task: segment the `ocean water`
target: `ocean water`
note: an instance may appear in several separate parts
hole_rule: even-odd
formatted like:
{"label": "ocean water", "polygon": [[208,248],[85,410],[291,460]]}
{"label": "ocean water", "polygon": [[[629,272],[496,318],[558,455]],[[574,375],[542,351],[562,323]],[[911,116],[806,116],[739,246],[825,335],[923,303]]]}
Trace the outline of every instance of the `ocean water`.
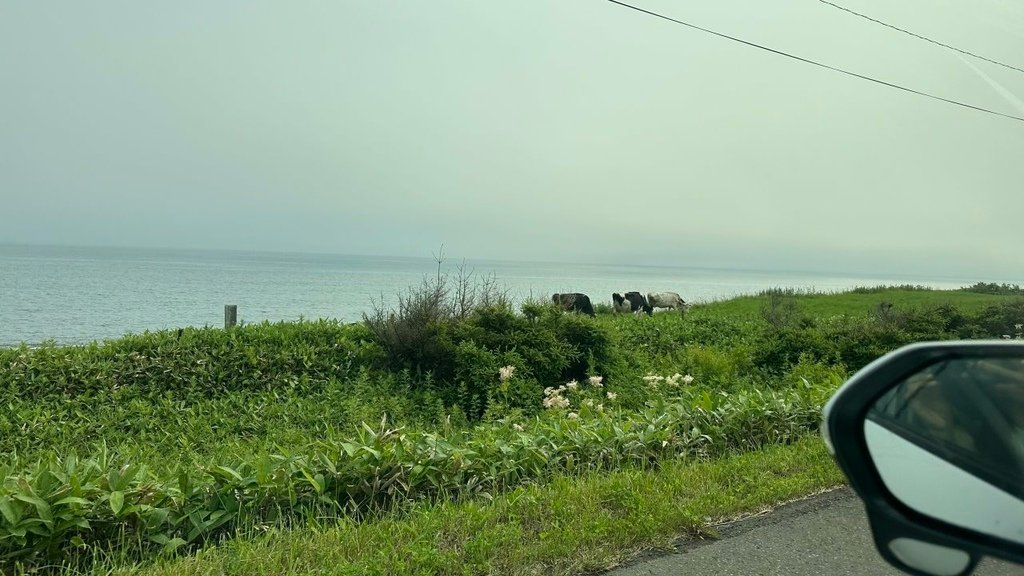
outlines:
{"label": "ocean water", "polygon": [[[49,341],[73,344],[118,337],[126,333],[194,326],[223,326],[224,304],[237,304],[240,322],[333,318],[348,322],[358,321],[379,301],[392,305],[398,292],[420,283],[425,275],[437,274],[437,263],[429,258],[414,258],[239,252],[0,245],[0,346]],[[584,292],[596,303],[610,303],[612,291],[676,291],[692,304],[780,287],[834,291],[860,286],[907,283],[954,289],[974,282],[966,279],[903,277],[867,277],[850,275],[589,264],[468,260],[463,263],[478,276],[492,275],[519,301],[529,297],[548,299],[553,292]],[[462,261],[446,260],[442,269],[452,273]]]}

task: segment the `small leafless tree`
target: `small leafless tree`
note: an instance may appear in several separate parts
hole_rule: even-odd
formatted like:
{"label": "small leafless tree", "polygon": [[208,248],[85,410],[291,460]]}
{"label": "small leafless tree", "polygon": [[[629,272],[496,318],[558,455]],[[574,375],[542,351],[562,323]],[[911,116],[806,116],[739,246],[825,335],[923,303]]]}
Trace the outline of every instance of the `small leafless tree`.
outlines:
{"label": "small leafless tree", "polygon": [[483,306],[512,306],[508,289],[499,284],[494,274],[479,276],[462,261],[453,277],[443,270],[443,245],[440,252],[433,257],[437,263],[437,275],[426,275],[419,286],[410,288],[398,294],[398,301],[395,307],[388,307],[382,294],[379,301],[374,302],[371,313],[362,315],[364,322],[395,365],[426,367],[441,353],[443,344],[439,340],[440,332],[446,324],[464,319]]}
{"label": "small leafless tree", "polygon": [[782,289],[771,289],[764,292],[767,298],[761,309],[761,315],[772,328],[778,330],[797,323],[802,315],[794,292]]}

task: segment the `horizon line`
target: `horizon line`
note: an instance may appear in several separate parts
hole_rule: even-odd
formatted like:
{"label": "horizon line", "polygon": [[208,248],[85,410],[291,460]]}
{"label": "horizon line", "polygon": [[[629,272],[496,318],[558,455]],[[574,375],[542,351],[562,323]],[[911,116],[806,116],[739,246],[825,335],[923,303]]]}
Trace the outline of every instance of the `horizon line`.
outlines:
{"label": "horizon line", "polygon": [[[853,279],[893,279],[936,280],[956,282],[971,282],[966,277],[932,274],[921,274],[899,275],[889,272],[871,272],[829,269],[759,268],[711,266],[690,266],[674,264],[664,264],[550,260],[531,260],[510,258],[472,257],[450,258],[442,254],[440,262],[490,262],[532,264],[603,266],[730,272],[744,272],[760,274],[786,273],[831,276],[843,276]],[[417,260],[437,262],[437,256],[413,256],[389,254],[361,254],[336,252],[259,249],[177,247],[161,246],[137,246],[102,244],[72,244],[24,242],[0,240],[0,247],[118,250],[139,251],[218,253],[255,255],[310,256]],[[983,281],[975,278],[974,282]]]}

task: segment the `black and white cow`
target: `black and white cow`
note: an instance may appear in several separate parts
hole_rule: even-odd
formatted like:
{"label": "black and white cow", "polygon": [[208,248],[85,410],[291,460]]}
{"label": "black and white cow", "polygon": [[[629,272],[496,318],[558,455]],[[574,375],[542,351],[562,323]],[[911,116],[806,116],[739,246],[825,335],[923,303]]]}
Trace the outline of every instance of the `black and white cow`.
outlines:
{"label": "black and white cow", "polygon": [[613,305],[614,311],[620,313],[630,312],[635,313],[639,311],[645,312],[649,315],[653,313],[653,309],[645,298],[640,292],[632,291],[624,294],[612,293]]}
{"label": "black and white cow", "polygon": [[567,293],[561,294],[557,293],[552,296],[552,302],[567,311],[576,311],[585,313],[593,317],[596,316],[594,309],[590,300],[586,294],[578,293]]}
{"label": "black and white cow", "polygon": [[681,298],[679,294],[674,292],[659,292],[657,293],[649,293],[647,296],[647,301],[652,308],[664,308],[685,310],[687,303]]}

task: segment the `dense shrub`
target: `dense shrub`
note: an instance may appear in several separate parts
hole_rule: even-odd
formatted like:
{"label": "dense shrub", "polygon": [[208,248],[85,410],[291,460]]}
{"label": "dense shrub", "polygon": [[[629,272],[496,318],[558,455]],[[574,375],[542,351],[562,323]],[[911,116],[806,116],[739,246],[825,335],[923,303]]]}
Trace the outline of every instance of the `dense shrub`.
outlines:
{"label": "dense shrub", "polygon": [[990,338],[1011,337],[1023,331],[1016,326],[1024,324],[1024,299],[1014,300],[989,306],[974,314],[966,313],[954,306],[946,304],[923,307],[896,307],[887,302],[881,302],[865,316],[839,316],[813,321],[806,319],[780,327],[766,318],[761,338],[753,348],[753,361],[755,365],[772,373],[779,373],[796,363],[802,355],[817,361],[842,364],[850,369],[859,369],[878,357],[897,348],[914,342],[969,338]]}
{"label": "dense shrub", "polygon": [[589,374],[605,371],[612,361],[610,334],[590,319],[576,314],[566,314],[549,305],[531,317],[515,313],[509,306],[486,306],[479,308],[465,318],[448,326],[442,339],[452,352],[453,373],[449,374],[435,367],[435,385],[440,386],[442,395],[448,397],[472,418],[480,417],[488,406],[487,400],[496,396],[498,383],[498,366],[514,365],[520,374],[516,387],[502,391],[502,402],[510,407],[533,411],[540,405],[536,401],[542,388],[573,379],[583,379]]}
{"label": "dense shrub", "polygon": [[38,348],[21,347],[0,350],[0,390],[8,397],[38,398],[49,395],[74,395],[127,388],[156,393],[171,391],[202,396],[229,391],[268,390],[287,385],[292,379],[302,377],[315,380],[347,377],[380,353],[365,327],[326,320],[313,322],[284,322],[241,326],[226,330],[211,328],[191,328],[127,335],[119,339],[82,346],[58,346],[51,343]]}
{"label": "dense shrub", "polygon": [[310,515],[332,516],[376,510],[404,500],[444,498],[488,494],[556,473],[648,466],[682,455],[699,457],[793,441],[818,426],[820,398],[809,385],[778,391],[747,391],[734,394],[692,393],[684,388],[654,393],[646,408],[637,412],[581,407],[578,414],[553,409],[534,420],[506,420],[446,434],[363,426],[355,438],[315,442],[304,455],[262,455],[250,459],[207,462],[194,467],[154,468],[114,457],[103,451],[82,458],[70,453],[29,462],[16,458],[0,466],[0,557],[27,567],[78,558],[87,562],[95,550],[119,550],[132,556],[175,549],[228,535],[234,526],[288,522]]}
{"label": "dense shrub", "polygon": [[753,364],[772,373],[780,373],[797,362],[803,355],[815,361],[836,363],[840,357],[837,342],[817,326],[788,326],[777,330],[768,330],[753,351]]}
{"label": "dense shrub", "polygon": [[[308,322],[144,334],[85,347],[0,350],[0,452],[12,455],[0,463],[0,558],[34,567],[63,558],[124,549],[140,554],[228,536],[233,526],[253,526],[366,511],[410,499],[459,497],[499,490],[555,472],[656,465],[665,457],[718,454],[792,440],[816,426],[820,405],[850,371],[901,345],[923,339],[1016,336],[1024,319],[1024,299],[1008,298],[975,313],[950,305],[914,308],[859,298],[857,315],[807,315],[822,299],[780,290],[759,319],[756,304],[726,313],[699,305],[688,314],[606,315],[594,319],[562,312],[546,302],[528,302],[517,312],[498,294],[456,283],[439,298],[413,292],[398,309],[367,317],[362,325]],[[549,385],[569,397],[568,409],[541,409]],[[378,421],[384,413],[386,425],[353,433],[358,422]],[[90,456],[75,459],[72,448],[85,443]]]}
{"label": "dense shrub", "polygon": [[798,303],[796,295],[792,290],[773,289],[763,292],[766,299],[761,309],[761,316],[772,329],[779,330],[803,324],[806,319]]}
{"label": "dense shrub", "polygon": [[457,406],[471,418],[480,418],[498,392],[498,367],[513,364],[524,377],[515,389],[503,389],[500,394],[506,406],[532,410],[538,406],[536,400],[542,387],[607,369],[613,360],[609,334],[592,319],[565,313],[551,305],[527,303],[520,314],[515,312],[507,299],[491,285],[470,288],[471,279],[461,276],[454,280],[440,274],[437,278],[427,278],[420,287],[401,296],[397,309],[387,310],[382,307],[363,317],[365,325],[386,354],[386,366],[392,369],[406,369],[422,376],[452,405]]}
{"label": "dense shrub", "polygon": [[708,314],[704,309],[698,309],[685,315],[658,313],[652,318],[642,316],[616,317],[614,321],[602,324],[611,332],[616,348],[644,358],[675,355],[692,346],[713,346],[727,348],[746,345],[755,340],[761,329],[759,325],[750,321]]}
{"label": "dense shrub", "polygon": [[462,267],[454,277],[440,271],[440,260],[438,273],[435,277],[425,276],[420,285],[399,294],[397,305],[392,309],[382,302],[377,303],[371,313],[363,315],[363,322],[385,353],[385,359],[392,370],[409,369],[431,373],[448,381],[454,369],[454,348],[444,335],[450,326],[464,320],[479,308],[511,306],[506,291],[498,286],[492,277],[476,279]]}
{"label": "dense shrub", "polygon": [[1001,295],[1024,296],[1024,288],[1017,284],[1000,283],[992,283],[978,282],[971,286],[961,288],[962,291],[984,294]]}
{"label": "dense shrub", "polygon": [[936,337],[924,338],[891,325],[869,321],[841,321],[830,324],[828,333],[837,350],[838,361],[853,370],[861,368],[880,356],[904,345],[924,339],[932,340]]}
{"label": "dense shrub", "polygon": [[935,289],[923,285],[905,284],[899,285],[858,286],[854,288],[849,292],[857,294],[873,294],[896,291],[915,291],[919,292],[932,291]]}
{"label": "dense shrub", "polygon": [[1012,338],[1020,335],[1024,324],[1024,298],[989,306],[983,309],[971,319],[969,325],[961,327],[961,333],[967,336],[979,337],[1000,338],[1007,336]]}
{"label": "dense shrub", "polygon": [[[168,464],[201,461],[211,458],[287,450],[307,445],[313,438],[346,437],[363,421],[378,421],[384,413],[397,425],[429,429],[438,427],[449,415],[440,396],[428,390],[412,390],[409,377],[401,373],[391,375],[362,371],[344,380],[313,381],[307,378],[289,378],[271,390],[218,392],[205,397],[187,396],[171,391],[150,393],[129,387],[51,398],[6,398],[0,411],[0,453],[32,458],[50,451],[64,452],[104,443],[114,452],[136,459],[157,459]],[[451,414],[459,424],[458,414]]]}

